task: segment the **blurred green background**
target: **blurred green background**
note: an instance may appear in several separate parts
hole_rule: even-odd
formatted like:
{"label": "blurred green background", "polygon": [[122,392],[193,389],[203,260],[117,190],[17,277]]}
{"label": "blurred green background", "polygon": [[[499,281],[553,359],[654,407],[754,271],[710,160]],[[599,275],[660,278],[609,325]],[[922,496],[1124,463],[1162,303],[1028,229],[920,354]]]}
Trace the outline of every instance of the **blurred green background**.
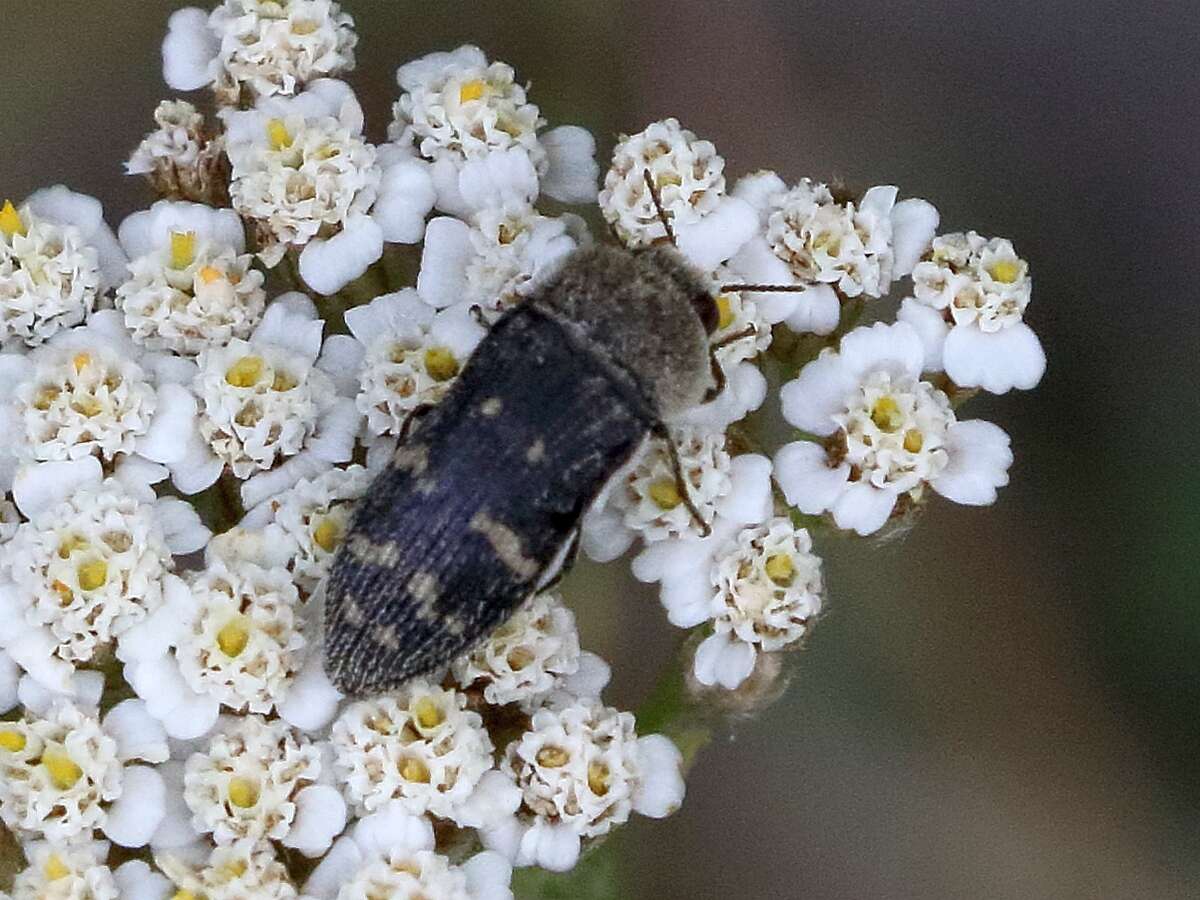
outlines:
{"label": "blurred green background", "polygon": [[[611,896],[676,898],[1191,897],[1200,895],[1200,582],[1197,576],[1200,317],[1197,312],[1200,101],[1195,3],[850,1],[823,5],[790,2],[452,3],[346,0],[362,34],[359,70],[352,76],[377,139],[389,118],[397,63],[469,40],[515,66],[551,123],[578,122],[595,132],[606,155],[617,135],[669,114],[716,143],[732,175],[761,167],[860,185],[889,182],[940,207],[944,227],[1010,236],[1032,264],[1036,289],[1028,317],[1050,354],[1048,374],[1037,391],[973,402],[969,414],[992,418],[1012,433],[1017,459],[997,507],[981,511],[935,501],[914,534],[895,544],[826,540],[830,607],[781,703],[704,752],[692,775],[684,809],[665,823],[636,819],[623,830],[626,859]],[[16,199],[57,180],[102,198],[111,224],[150,200],[142,183],[123,177],[120,164],[148,128],[154,103],[165,96],[158,56],[167,14],[184,3],[154,0],[29,4],[4,3],[0,192]],[[580,567],[567,593],[594,595],[580,610],[584,641],[614,663],[610,702],[633,707],[648,694],[675,640],[650,589],[626,583],[623,566]]]}

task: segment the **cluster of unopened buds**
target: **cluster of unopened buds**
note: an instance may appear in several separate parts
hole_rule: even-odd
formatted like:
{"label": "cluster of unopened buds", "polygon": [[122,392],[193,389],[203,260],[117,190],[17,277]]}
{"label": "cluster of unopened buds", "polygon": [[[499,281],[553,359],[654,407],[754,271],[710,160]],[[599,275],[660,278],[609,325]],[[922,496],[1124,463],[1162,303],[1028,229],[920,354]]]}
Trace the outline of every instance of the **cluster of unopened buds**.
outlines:
{"label": "cluster of unopened buds", "polygon": [[[548,127],[511,68],[468,46],[403,64],[387,144],[369,144],[348,73],[358,39],[352,18],[332,0],[227,0],[212,12],[189,8],[172,15],[163,53],[166,83],[178,91],[208,90],[209,114],[186,100],[164,101],[126,169],[147,177],[160,199],[111,229],[97,200],[57,185],[0,208],[0,818],[26,855],[12,898],[510,898],[514,866],[563,871],[632,813],[665,817],[683,803],[683,756],[666,735],[639,735],[634,716],[603,703],[608,665],[581,648],[573,614],[557,593],[539,594],[447,673],[371,699],[342,698],[323,673],[321,650],[322,581],[354,510],[415,407],[438,402],[492,322],[535,289],[565,256],[592,239],[583,217],[541,212],[541,199],[598,208],[613,235],[630,248],[671,240],[714,284],[720,318],[712,340],[727,383],[721,395],[674,424],[683,485],[662,447],[651,444],[612,480],[584,520],[582,550],[596,561],[615,561],[639,541],[633,574],[657,585],[670,622],[697,634],[687,645],[687,686],[700,697],[747,690],[814,627],[826,591],[812,538],[838,529],[870,536],[909,523],[934,492],[958,504],[992,504],[1012,460],[1007,434],[991,423],[960,417],[965,399],[1038,384],[1045,357],[1024,316],[1032,292],[1028,265],[1005,239],[939,231],[935,207],[883,185],[859,193],[761,171],[730,182],[715,147],[668,118],[619,140],[602,179],[591,135],[575,126]],[[756,420],[770,390],[760,364],[769,357],[790,379],[777,390],[794,439],[770,453],[760,449]],[[894,323],[857,324],[896,296],[902,296]]]}

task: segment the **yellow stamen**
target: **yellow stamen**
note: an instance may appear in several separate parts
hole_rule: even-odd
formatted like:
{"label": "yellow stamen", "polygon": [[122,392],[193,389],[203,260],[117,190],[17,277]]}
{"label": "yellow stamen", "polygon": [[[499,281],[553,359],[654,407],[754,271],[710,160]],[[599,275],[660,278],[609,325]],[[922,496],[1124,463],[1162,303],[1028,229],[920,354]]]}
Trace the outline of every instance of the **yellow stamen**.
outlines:
{"label": "yellow stamen", "polygon": [[401,763],[399,767],[400,774],[406,781],[426,784],[430,782],[430,773],[428,767],[420,760],[414,757],[407,757]]}
{"label": "yellow stamen", "polygon": [[265,361],[259,356],[252,355],[241,358],[228,369],[226,375],[226,382],[234,387],[247,388],[254,387],[264,375]]}
{"label": "yellow stamen", "polygon": [[53,749],[48,749],[42,754],[41,762],[47,771],[54,786],[61,790],[67,790],[76,784],[83,774],[81,767],[74,762],[64,751]]}
{"label": "yellow stamen", "polygon": [[460,103],[464,103],[482,98],[484,94],[486,86],[484,81],[476,79],[464,83],[460,88]]}
{"label": "yellow stamen", "polygon": [[272,150],[279,151],[289,148],[293,142],[293,136],[289,133],[283,120],[278,118],[273,118],[268,121],[266,128],[269,146]]}
{"label": "yellow stamen", "polygon": [[506,658],[510,667],[514,672],[520,671],[533,662],[535,656],[531,651],[524,647],[517,647],[508,653]]}
{"label": "yellow stamen", "polygon": [[236,777],[230,780],[228,792],[230,802],[235,806],[245,809],[252,807],[257,804],[260,792],[258,784],[253,780],[241,777]]}
{"label": "yellow stamen", "polygon": [[57,854],[51,854],[46,861],[43,871],[47,881],[54,881],[72,874],[70,870],[63,862]]}
{"label": "yellow stamen", "polygon": [[23,236],[28,232],[11,200],[6,200],[0,212],[0,230],[6,238],[11,238],[15,235]]}
{"label": "yellow stamen", "polygon": [[279,392],[283,392],[288,391],[296,387],[299,382],[287,372],[277,371],[272,382],[272,390]]}
{"label": "yellow stamen", "polygon": [[223,866],[222,870],[226,877],[232,880],[240,877],[246,873],[248,863],[244,860],[233,860]]}
{"label": "yellow stamen", "polygon": [[55,579],[50,586],[58,595],[60,599],[60,605],[64,607],[68,606],[72,601],[74,596],[70,587],[60,580]]}
{"label": "yellow stamen", "polygon": [[895,399],[887,394],[877,400],[871,410],[871,419],[880,430],[889,433],[896,431],[903,423],[904,417]]}
{"label": "yellow stamen", "polygon": [[102,560],[93,560],[79,566],[77,570],[78,581],[81,589],[87,591],[95,590],[105,585],[108,578],[107,563]]}
{"label": "yellow stamen", "polygon": [[12,752],[19,752],[25,749],[27,742],[25,735],[20,731],[13,729],[0,730],[0,749]]}
{"label": "yellow stamen", "polygon": [[734,315],[732,309],[731,298],[726,294],[721,294],[716,299],[716,303],[719,315],[717,329],[719,331],[726,329],[734,322]]}
{"label": "yellow stamen", "polygon": [[420,728],[428,730],[436,728],[445,721],[445,713],[441,708],[432,698],[426,696],[419,699],[414,706],[413,710],[417,723]]}
{"label": "yellow stamen", "polygon": [[594,762],[589,765],[588,776],[588,783],[589,787],[594,794],[598,796],[603,796],[607,794],[610,784],[610,772],[607,766],[602,763]]}
{"label": "yellow stamen", "polygon": [[773,554],[767,558],[765,565],[766,574],[772,581],[781,586],[789,585],[794,576],[794,562],[789,554]]}
{"label": "yellow stamen", "polygon": [[662,172],[655,176],[655,186],[660,189],[667,186],[678,186],[682,184],[682,177],[676,173],[667,171],[669,172]]}
{"label": "yellow stamen", "polygon": [[1014,282],[1018,279],[1020,272],[1019,261],[1015,260],[1002,259],[995,262],[988,270],[993,280],[1006,284],[1010,284]]}
{"label": "yellow stamen", "polygon": [[179,270],[188,268],[195,261],[196,232],[187,232],[171,231],[170,236],[170,265],[172,269]]}
{"label": "yellow stamen", "polygon": [[40,390],[36,396],[33,404],[34,408],[43,411],[48,410],[53,402],[60,395],[61,391],[58,387],[48,387]]}
{"label": "yellow stamen", "polygon": [[103,408],[98,399],[90,395],[86,395],[71,402],[71,408],[76,412],[88,418],[94,417],[102,412]]}
{"label": "yellow stamen", "polygon": [[459,364],[451,351],[444,347],[433,347],[426,351],[424,357],[425,367],[428,373],[435,381],[444,382],[449,380],[459,373]]}
{"label": "yellow stamen", "polygon": [[250,634],[248,624],[244,618],[239,616],[225,624],[217,634],[217,643],[219,648],[227,657],[234,658],[241,654],[247,646]]}
{"label": "yellow stamen", "polygon": [[220,270],[212,266],[204,266],[197,274],[201,281],[205,284],[211,284],[216,281],[224,278],[224,273]]}
{"label": "yellow stamen", "polygon": [[910,453],[917,453],[923,448],[923,437],[922,432],[917,429],[910,429],[906,432],[903,443],[903,448]]}
{"label": "yellow stamen", "polygon": [[337,521],[330,517],[326,517],[318,524],[313,533],[313,541],[326,552],[334,552],[341,538],[341,528]]}
{"label": "yellow stamen", "polygon": [[82,370],[91,364],[92,359],[89,353],[82,352],[77,354],[73,357],[72,362],[77,374],[82,372]]}
{"label": "yellow stamen", "polygon": [[70,535],[60,541],[60,545],[58,550],[58,554],[61,559],[68,559],[71,554],[79,550],[86,549],[90,547],[89,543],[82,537],[78,535]]}
{"label": "yellow stamen", "polygon": [[316,32],[319,27],[319,22],[312,20],[300,20],[292,23],[291,30],[293,34],[304,36]]}
{"label": "yellow stamen", "polygon": [[185,889],[180,889],[172,896],[171,900],[198,900],[197,896],[193,893]]}
{"label": "yellow stamen", "polygon": [[651,483],[648,493],[652,501],[663,510],[672,510],[681,504],[683,499],[679,491],[678,486],[673,478],[661,478]]}
{"label": "yellow stamen", "polygon": [[546,746],[538,751],[535,758],[537,763],[546,768],[559,768],[569,763],[570,757],[566,750],[554,746]]}

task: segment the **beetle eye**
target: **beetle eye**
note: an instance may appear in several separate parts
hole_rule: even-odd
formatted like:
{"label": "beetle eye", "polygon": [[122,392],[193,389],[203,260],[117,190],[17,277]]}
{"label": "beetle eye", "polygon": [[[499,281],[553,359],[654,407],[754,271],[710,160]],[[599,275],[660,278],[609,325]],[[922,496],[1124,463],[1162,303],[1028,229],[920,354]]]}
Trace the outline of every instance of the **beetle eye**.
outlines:
{"label": "beetle eye", "polygon": [[710,335],[716,330],[719,320],[719,311],[715,299],[707,292],[693,297],[691,301],[694,309],[706,331]]}

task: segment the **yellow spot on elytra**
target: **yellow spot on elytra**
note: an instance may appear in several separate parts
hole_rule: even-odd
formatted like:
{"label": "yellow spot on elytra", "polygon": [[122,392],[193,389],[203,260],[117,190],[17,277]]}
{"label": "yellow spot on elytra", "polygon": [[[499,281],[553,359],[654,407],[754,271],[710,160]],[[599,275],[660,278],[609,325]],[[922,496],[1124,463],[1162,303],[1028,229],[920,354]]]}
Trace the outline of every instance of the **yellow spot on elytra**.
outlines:
{"label": "yellow spot on elytra", "polygon": [[648,493],[652,501],[663,510],[671,510],[680,505],[683,501],[676,482],[673,478],[661,478],[651,483]]}
{"label": "yellow spot on elytra", "polygon": [[327,552],[333,552],[341,539],[341,529],[337,521],[330,517],[325,517],[313,531],[313,539],[315,543]]}
{"label": "yellow spot on elytra", "polygon": [[250,634],[248,624],[244,618],[240,616],[226,623],[219,631],[217,635],[217,644],[221,651],[230,658],[234,658],[241,654],[247,646]]}
{"label": "yellow spot on elytra", "polygon": [[289,148],[293,142],[293,138],[282,119],[273,118],[268,121],[266,128],[268,142],[271,150],[280,151]]}
{"label": "yellow spot on elytra", "polygon": [[107,565],[105,561],[96,559],[80,565],[77,570],[78,581],[81,589],[87,591],[95,590],[105,585],[108,578]]}
{"label": "yellow spot on elytra", "polygon": [[767,558],[765,565],[766,574],[773,582],[781,586],[786,586],[791,583],[794,576],[794,562],[789,554],[773,554]]}
{"label": "yellow spot on elytra", "polygon": [[528,649],[524,647],[516,647],[507,654],[506,659],[511,669],[515,672],[520,671],[532,663],[535,658],[534,654]]}
{"label": "yellow spot on elytra", "polygon": [[255,386],[263,376],[265,368],[265,361],[259,356],[250,355],[243,357],[233,364],[227,371],[225,378],[228,384],[235,387],[248,388]]}
{"label": "yellow spot on elytra", "polygon": [[85,368],[91,364],[92,360],[91,355],[85,352],[80,352],[75,355],[72,360],[73,365],[77,374],[82,372]]}
{"label": "yellow spot on elytra", "polygon": [[41,757],[41,763],[49,775],[54,786],[61,790],[66,790],[75,785],[82,776],[82,770],[64,751],[48,748]]}
{"label": "yellow spot on elytra", "polygon": [[0,208],[0,230],[8,239],[18,234],[23,236],[28,232],[11,200],[6,200],[1,210]]}
{"label": "yellow spot on elytra", "polygon": [[716,299],[716,303],[718,311],[718,319],[717,330],[720,331],[729,327],[734,322],[734,317],[732,309],[731,298],[726,294],[721,294]]}
{"label": "yellow spot on elytra", "polygon": [[459,97],[460,103],[464,103],[482,98],[485,92],[486,87],[485,82],[479,79],[475,79],[464,83],[460,88]]}
{"label": "yellow spot on elytra", "polygon": [[236,777],[230,780],[228,792],[229,800],[234,806],[245,809],[252,807],[258,802],[260,790],[256,781],[242,777]]}
{"label": "yellow spot on elytra", "polygon": [[889,433],[896,431],[901,425],[904,417],[895,399],[887,394],[877,400],[871,410],[871,419],[880,430]]}
{"label": "yellow spot on elytra", "polygon": [[421,783],[430,783],[430,773],[428,768],[421,760],[414,757],[406,757],[398,766],[401,777],[410,782]]}
{"label": "yellow spot on elytra", "polygon": [[426,696],[419,699],[414,706],[413,710],[418,726],[423,729],[434,729],[445,721],[445,714],[441,707],[430,697]]}
{"label": "yellow spot on elytra", "polygon": [[289,391],[297,386],[298,381],[288,373],[283,371],[276,371],[272,384],[272,390],[279,392]]}
{"label": "yellow spot on elytra", "polygon": [[25,735],[20,731],[13,729],[4,729],[0,731],[0,749],[12,752],[19,752],[25,749],[27,742]]}
{"label": "yellow spot on elytra", "polygon": [[58,855],[52,853],[47,859],[43,869],[44,877],[49,881],[54,881],[67,876],[71,874],[70,869],[66,866]]}
{"label": "yellow spot on elytra", "polygon": [[426,351],[424,357],[425,367],[428,373],[435,381],[444,382],[449,380],[459,373],[459,364],[451,351],[444,347],[432,347]]}
{"label": "yellow spot on elytra", "polygon": [[903,445],[904,449],[911,453],[917,453],[923,448],[923,437],[922,432],[914,428],[907,431],[904,438]]}
{"label": "yellow spot on elytra", "polygon": [[1010,284],[1016,281],[1020,273],[1020,269],[1019,262],[1015,260],[1002,259],[993,263],[988,271],[993,280],[1006,284]]}
{"label": "yellow spot on elytra", "polygon": [[184,232],[172,231],[170,235],[170,265],[172,269],[180,270],[188,268],[195,260],[196,232]]}
{"label": "yellow spot on elytra", "polygon": [[607,766],[602,763],[594,762],[589,765],[588,774],[588,785],[594,795],[603,796],[607,794],[610,784],[610,771]]}
{"label": "yellow spot on elytra", "polygon": [[202,283],[209,284],[224,278],[224,273],[220,270],[212,266],[205,266],[199,270],[197,274]]}
{"label": "yellow spot on elytra", "polygon": [[293,34],[304,36],[314,33],[319,27],[319,22],[312,20],[299,20],[292,23],[291,30]]}
{"label": "yellow spot on elytra", "polygon": [[567,751],[555,746],[550,745],[544,747],[538,751],[535,758],[537,763],[546,768],[558,768],[566,765],[569,761],[570,757]]}

